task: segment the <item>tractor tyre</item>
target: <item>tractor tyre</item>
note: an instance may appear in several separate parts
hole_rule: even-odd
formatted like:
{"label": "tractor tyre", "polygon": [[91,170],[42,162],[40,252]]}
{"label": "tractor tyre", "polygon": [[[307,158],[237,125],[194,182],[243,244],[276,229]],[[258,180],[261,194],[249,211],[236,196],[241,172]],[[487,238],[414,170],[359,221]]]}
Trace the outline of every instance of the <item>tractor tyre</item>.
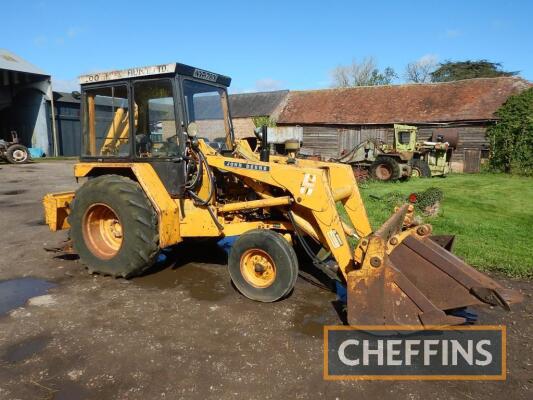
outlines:
{"label": "tractor tyre", "polygon": [[14,144],[9,146],[6,151],[5,156],[8,162],[14,164],[20,164],[27,163],[29,159],[29,152],[26,146],[18,144]]}
{"label": "tractor tyre", "polygon": [[287,296],[293,289],[298,276],[298,262],[296,254],[293,248],[281,234],[267,229],[256,229],[245,233],[236,240],[229,254],[228,267],[231,279],[236,288],[246,297],[253,300],[263,302],[273,302]]}
{"label": "tractor tyre", "polygon": [[70,235],[73,245],[81,260],[87,267],[90,273],[97,273],[118,277],[129,278],[141,274],[151,267],[157,258],[159,251],[158,217],[152,205],[139,184],[126,177],[115,175],[105,175],[88,180],[76,193],[68,220],[71,226]]}
{"label": "tractor tyre", "polygon": [[431,171],[429,166],[427,162],[423,160],[419,159],[414,159],[416,160],[412,160],[411,165],[412,170],[411,175],[411,177],[426,178],[430,178],[431,176]]}
{"label": "tractor tyre", "polygon": [[384,156],[386,157],[378,157],[371,165],[370,170],[370,174],[373,179],[383,181],[391,181],[398,180],[401,175],[401,170],[398,162],[394,158]]}

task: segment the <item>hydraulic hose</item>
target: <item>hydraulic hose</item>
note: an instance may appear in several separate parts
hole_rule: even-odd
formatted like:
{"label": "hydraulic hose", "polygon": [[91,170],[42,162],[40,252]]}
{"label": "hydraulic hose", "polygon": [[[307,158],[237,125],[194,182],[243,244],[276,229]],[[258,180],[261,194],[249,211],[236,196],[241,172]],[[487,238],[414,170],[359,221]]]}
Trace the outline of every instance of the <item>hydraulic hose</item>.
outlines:
{"label": "hydraulic hose", "polygon": [[[202,206],[206,207],[211,217],[218,228],[221,232],[224,228],[223,225],[219,222],[209,204],[209,203],[213,196],[215,184],[215,179],[212,171],[208,164],[206,157],[200,149],[191,149],[198,157],[198,172],[191,182],[186,183],[186,191],[193,200],[196,206]],[[194,189],[201,180],[203,173],[203,169],[202,164],[205,168],[208,178],[209,189],[207,198],[205,199],[200,198],[197,193],[195,193]]]}

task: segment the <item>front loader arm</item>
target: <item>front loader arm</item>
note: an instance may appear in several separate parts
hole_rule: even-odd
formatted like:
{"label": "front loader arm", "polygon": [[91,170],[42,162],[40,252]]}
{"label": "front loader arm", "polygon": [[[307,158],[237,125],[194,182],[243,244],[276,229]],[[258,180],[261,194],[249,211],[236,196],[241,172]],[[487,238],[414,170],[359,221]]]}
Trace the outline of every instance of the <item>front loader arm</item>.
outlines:
{"label": "front loader arm", "polygon": [[352,249],[345,233],[346,229],[336,208],[336,201],[340,201],[347,205],[347,211],[351,221],[358,235],[367,235],[370,231],[370,226],[356,185],[350,169],[351,178],[343,182],[339,173],[342,169],[317,168],[296,166],[284,163],[252,161],[225,157],[215,154],[207,155],[207,159],[210,166],[234,173],[234,174],[257,182],[259,187],[266,185],[282,189],[290,194],[293,200],[291,210],[296,216],[305,215],[302,222],[306,224],[304,231],[314,230],[314,237],[321,241],[323,246],[330,250],[345,278],[349,270],[354,267],[354,258]]}
{"label": "front loader arm", "polygon": [[[496,282],[477,271],[452,254],[448,249],[437,244],[439,238],[431,237],[431,225],[413,226],[413,207],[405,205],[397,210],[381,228],[372,232],[352,171],[348,167],[297,159],[295,164],[289,164],[281,157],[272,157],[270,162],[229,158],[213,153],[207,156],[209,166],[228,171],[241,177],[256,192],[263,197],[273,199],[272,187],[280,188],[291,200],[282,206],[288,207],[296,226],[318,240],[331,252],[346,282],[348,303],[347,312],[348,322],[353,325],[362,324],[454,325],[464,323],[466,317],[452,314],[457,310],[467,306],[485,304],[500,305],[507,309],[510,304],[521,301],[521,295],[506,289]],[[351,248],[346,233],[350,231],[343,223],[337,209],[337,202],[343,203],[357,235],[360,239],[355,249]]]}

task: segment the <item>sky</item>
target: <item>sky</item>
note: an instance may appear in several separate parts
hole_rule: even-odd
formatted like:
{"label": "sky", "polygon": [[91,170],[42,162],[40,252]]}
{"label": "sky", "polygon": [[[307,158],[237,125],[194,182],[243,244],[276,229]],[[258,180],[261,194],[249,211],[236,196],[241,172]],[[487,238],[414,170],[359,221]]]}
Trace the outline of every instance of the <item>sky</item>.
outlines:
{"label": "sky", "polygon": [[284,89],[299,90],[331,87],[331,69],[372,56],[381,68],[392,67],[400,77],[396,82],[402,83],[406,64],[420,59],[449,60],[484,59],[502,63],[505,70],[518,71],[525,78],[533,82],[533,1],[454,0],[440,1],[313,1],[231,1],[133,1],[27,0],[21,1],[3,0],[1,9],[0,48],[6,48],[51,74],[55,90],[69,91],[77,89],[77,76],[84,73],[172,62],[176,61],[232,77],[231,93]]}

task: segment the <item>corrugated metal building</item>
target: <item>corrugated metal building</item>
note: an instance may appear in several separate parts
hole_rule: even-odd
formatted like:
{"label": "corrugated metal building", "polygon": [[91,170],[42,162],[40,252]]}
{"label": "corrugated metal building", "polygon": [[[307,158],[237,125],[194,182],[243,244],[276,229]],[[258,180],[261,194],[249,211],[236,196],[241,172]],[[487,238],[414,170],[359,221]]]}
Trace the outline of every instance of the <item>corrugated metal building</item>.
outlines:
{"label": "corrugated metal building", "polygon": [[[55,109],[54,117],[55,117],[58,140],[58,151],[60,156],[79,156],[81,151],[81,134],[80,111],[80,100],[72,96],[72,93],[58,92],[53,92]],[[50,118],[53,118],[50,112]]]}
{"label": "corrugated metal building", "polygon": [[8,50],[0,49],[0,137],[11,141],[11,130],[18,134],[20,142],[28,147],[38,148],[47,155],[53,154],[53,135],[54,127],[50,125],[50,120],[48,119],[47,102],[51,100],[52,94],[50,75]]}
{"label": "corrugated metal building", "polygon": [[287,102],[277,119],[278,125],[302,125],[304,130],[303,147],[325,157],[337,157],[368,138],[379,138],[391,144],[393,137],[393,123],[400,123],[419,126],[419,141],[428,140],[434,135],[443,134],[458,134],[458,146],[454,154],[452,166],[456,171],[462,171],[466,153],[488,157],[488,142],[485,136],[486,128],[496,121],[495,112],[510,96],[530,87],[531,83],[515,77],[503,77],[501,78],[481,78],[445,83],[396,85],[290,92]]}
{"label": "corrugated metal building", "polygon": [[287,90],[251,93],[234,94],[229,96],[230,108],[235,136],[238,138],[253,136],[253,131],[255,127],[253,119],[257,117],[268,117],[275,121],[285,104],[289,91]]}

